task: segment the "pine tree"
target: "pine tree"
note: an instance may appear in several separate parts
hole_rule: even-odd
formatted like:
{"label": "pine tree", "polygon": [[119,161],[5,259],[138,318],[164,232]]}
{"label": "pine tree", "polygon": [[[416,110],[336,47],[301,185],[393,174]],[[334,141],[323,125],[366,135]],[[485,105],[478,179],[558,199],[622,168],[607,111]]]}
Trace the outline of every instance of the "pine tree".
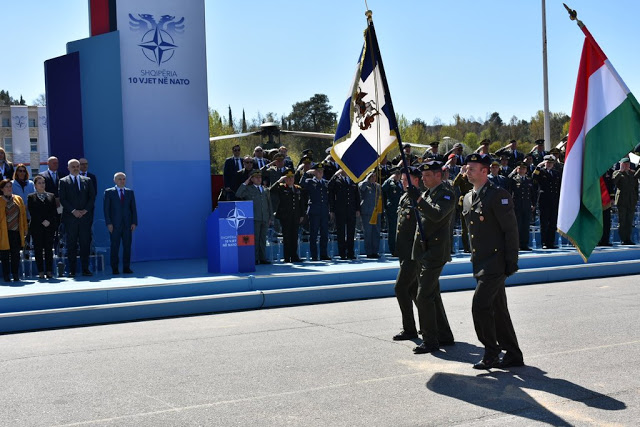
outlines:
{"label": "pine tree", "polygon": [[228,118],[229,122],[228,124],[232,129],[234,128],[234,124],[232,115],[232,111],[230,105],[229,104],[228,114]]}
{"label": "pine tree", "polygon": [[242,131],[243,133],[247,132],[247,127],[245,115],[245,111],[243,108],[242,117]]}

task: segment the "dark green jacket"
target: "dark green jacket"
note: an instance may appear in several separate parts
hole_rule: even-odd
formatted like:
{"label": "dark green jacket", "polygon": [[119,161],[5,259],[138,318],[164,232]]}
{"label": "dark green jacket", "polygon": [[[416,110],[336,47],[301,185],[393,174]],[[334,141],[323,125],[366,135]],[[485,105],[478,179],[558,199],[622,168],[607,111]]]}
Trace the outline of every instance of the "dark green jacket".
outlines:
{"label": "dark green jacket", "polygon": [[425,242],[422,241],[419,230],[416,230],[412,255],[413,259],[421,262],[425,267],[439,267],[451,260],[451,231],[450,226],[456,203],[454,192],[448,185],[442,184],[429,191],[425,191],[420,198],[417,205],[423,230],[425,234]]}

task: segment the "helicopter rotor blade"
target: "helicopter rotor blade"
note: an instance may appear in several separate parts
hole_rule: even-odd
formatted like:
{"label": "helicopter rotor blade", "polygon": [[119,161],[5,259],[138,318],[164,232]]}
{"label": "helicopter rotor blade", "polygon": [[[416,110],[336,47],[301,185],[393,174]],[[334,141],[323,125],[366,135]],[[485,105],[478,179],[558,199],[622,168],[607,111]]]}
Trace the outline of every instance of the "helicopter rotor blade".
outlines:
{"label": "helicopter rotor blade", "polygon": [[235,138],[240,138],[253,135],[260,135],[261,131],[256,131],[254,132],[241,133],[237,134],[227,135],[212,137],[211,136],[210,141],[216,141]]}
{"label": "helicopter rotor blade", "polygon": [[280,133],[288,134],[293,135],[309,137],[314,137],[318,138],[331,139],[333,140],[335,135],[326,133],[314,132],[296,131],[280,130]]}

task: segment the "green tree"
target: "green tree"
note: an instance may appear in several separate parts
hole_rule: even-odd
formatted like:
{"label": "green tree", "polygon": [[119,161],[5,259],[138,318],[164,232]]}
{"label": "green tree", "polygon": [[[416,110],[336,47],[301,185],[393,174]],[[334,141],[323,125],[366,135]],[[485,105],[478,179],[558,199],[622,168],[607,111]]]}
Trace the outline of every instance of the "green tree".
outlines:
{"label": "green tree", "polygon": [[234,124],[233,120],[232,111],[230,106],[229,104],[228,111],[228,125],[232,128],[234,128]]}
{"label": "green tree", "polygon": [[247,132],[247,127],[245,114],[245,110],[243,108],[242,115],[242,130],[240,130],[244,133]]}
{"label": "green tree", "polygon": [[332,107],[329,104],[329,100],[327,96],[323,94],[316,94],[308,100],[295,103],[292,107],[292,111],[288,116],[292,130],[320,132],[326,132],[330,133],[335,131],[335,122],[337,117],[337,113],[331,111]]}

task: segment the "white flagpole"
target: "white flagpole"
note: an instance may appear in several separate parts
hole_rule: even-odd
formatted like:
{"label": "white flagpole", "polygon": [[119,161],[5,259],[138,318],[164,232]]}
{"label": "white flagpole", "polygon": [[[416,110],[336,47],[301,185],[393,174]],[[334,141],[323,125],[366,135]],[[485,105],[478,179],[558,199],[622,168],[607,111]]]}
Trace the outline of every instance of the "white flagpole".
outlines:
{"label": "white flagpole", "polygon": [[542,0],[542,33],[543,55],[543,82],[544,104],[544,129],[545,151],[550,151],[552,144],[550,133],[549,101],[548,90],[548,81],[547,58],[547,48],[546,25],[546,11],[545,0]]}

